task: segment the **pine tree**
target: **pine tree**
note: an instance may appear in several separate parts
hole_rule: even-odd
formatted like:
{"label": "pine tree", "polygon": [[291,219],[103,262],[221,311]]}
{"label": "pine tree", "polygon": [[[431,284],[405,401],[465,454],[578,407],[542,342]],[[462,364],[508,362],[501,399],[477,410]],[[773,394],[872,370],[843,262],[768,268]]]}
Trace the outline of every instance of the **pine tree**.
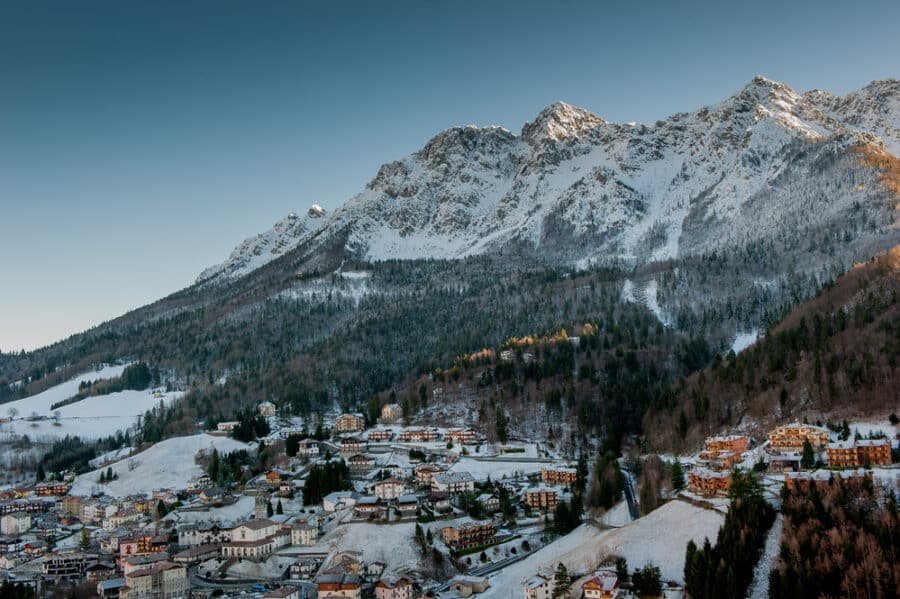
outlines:
{"label": "pine tree", "polygon": [[672,475],[671,473],[673,491],[682,491],[686,486],[684,471],[683,467],[679,459],[676,458],[672,466]]}
{"label": "pine tree", "polygon": [[806,469],[811,469],[815,464],[815,455],[811,444],[808,439],[804,440],[800,464],[801,468]]}
{"label": "pine tree", "polygon": [[271,518],[273,515],[273,509],[270,499],[267,503],[266,513],[267,517]]}
{"label": "pine tree", "polygon": [[91,547],[90,535],[88,529],[83,527],[81,533],[79,544],[79,548],[84,551],[85,551]]}
{"label": "pine tree", "polygon": [[276,513],[280,515],[284,514],[282,503],[280,499],[279,499],[276,506]]}
{"label": "pine tree", "polygon": [[560,562],[555,572],[554,579],[554,586],[552,594],[552,599],[558,599],[563,597],[567,597],[571,588],[571,581],[566,566],[561,562]]}

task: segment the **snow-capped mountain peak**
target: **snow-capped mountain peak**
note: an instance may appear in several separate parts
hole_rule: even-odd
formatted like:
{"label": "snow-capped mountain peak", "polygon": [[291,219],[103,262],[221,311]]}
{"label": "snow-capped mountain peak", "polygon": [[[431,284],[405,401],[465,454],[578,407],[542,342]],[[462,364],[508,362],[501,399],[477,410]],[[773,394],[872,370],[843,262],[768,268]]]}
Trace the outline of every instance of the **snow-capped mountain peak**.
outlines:
{"label": "snow-capped mountain peak", "polygon": [[766,239],[778,239],[821,228],[842,229],[860,221],[859,209],[866,211],[864,222],[843,237],[871,237],[894,220],[879,173],[859,159],[858,150],[882,141],[888,152],[900,152],[900,95],[897,80],[880,81],[840,98],[817,90],[802,95],[782,83],[758,76],[728,98],[693,112],[676,114],[651,124],[612,124],[584,109],[558,101],[546,107],[516,135],[501,127],[454,126],[435,135],[418,151],[382,166],[366,188],[329,215],[312,209],[299,227],[278,222],[272,230],[242,243],[227,262],[203,272],[204,281],[219,274],[241,275],[260,265],[259,255],[272,256],[303,245],[293,264],[302,271],[305,261],[327,246],[330,256],[343,252],[361,259],[454,258],[511,247],[555,260],[584,262],[610,260],[638,263],[673,258]]}
{"label": "snow-capped mountain peak", "polygon": [[580,137],[592,129],[605,124],[605,120],[584,109],[576,107],[561,101],[557,101],[549,105],[540,112],[534,120],[525,124],[522,130],[522,138],[534,145],[549,141],[556,142],[575,137]]}
{"label": "snow-capped mountain peak", "polygon": [[316,203],[309,208],[305,217],[301,217],[293,211],[278,221],[268,231],[246,239],[236,246],[226,261],[203,270],[197,278],[198,283],[222,276],[229,277],[238,277],[248,273],[264,265],[295,247],[299,241],[307,235],[319,230],[325,223],[327,211]]}

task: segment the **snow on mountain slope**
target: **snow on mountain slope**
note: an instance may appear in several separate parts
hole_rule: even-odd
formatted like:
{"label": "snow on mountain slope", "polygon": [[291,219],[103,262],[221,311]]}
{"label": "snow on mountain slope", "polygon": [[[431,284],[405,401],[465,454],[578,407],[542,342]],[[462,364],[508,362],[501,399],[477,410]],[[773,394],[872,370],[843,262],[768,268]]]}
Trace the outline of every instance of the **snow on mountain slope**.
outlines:
{"label": "snow on mountain slope", "polygon": [[254,237],[246,239],[237,246],[226,261],[208,268],[201,272],[196,281],[200,282],[220,276],[231,277],[238,277],[262,266],[293,248],[304,236],[312,234],[319,230],[324,223],[327,212],[317,204],[313,204],[302,218],[293,212],[277,222],[271,229]]}
{"label": "snow on mountain slope", "polygon": [[651,125],[611,123],[587,111],[558,101],[544,109],[516,135],[501,127],[455,127],[439,133],[417,152],[382,167],[365,189],[314,226],[290,227],[290,234],[269,232],[240,245],[228,262],[204,271],[200,280],[245,274],[273,257],[275,240],[283,240],[282,253],[296,246],[298,266],[331,240],[340,240],[345,254],[363,259],[454,258],[510,248],[564,261],[622,261],[636,263],[672,258],[815,228],[838,226],[852,209],[862,208],[875,227],[889,227],[896,218],[873,169],[864,166],[851,149],[862,146],[900,150],[900,91],[896,80],[879,81],[841,98],[817,90],[801,95],[780,83],[759,76],[726,100],[690,113],[679,113]]}
{"label": "snow on mountain slope", "polygon": [[203,468],[193,460],[200,451],[211,451],[213,447],[223,454],[242,449],[247,449],[247,444],[225,437],[201,434],[190,436],[171,438],[155,444],[146,450],[109,466],[119,478],[110,483],[102,485],[98,483],[100,475],[106,468],[99,469],[77,476],[69,493],[80,496],[90,496],[95,490],[101,490],[109,496],[120,497],[131,494],[148,494],[156,489],[165,488],[181,489],[185,487],[190,479],[203,473]]}

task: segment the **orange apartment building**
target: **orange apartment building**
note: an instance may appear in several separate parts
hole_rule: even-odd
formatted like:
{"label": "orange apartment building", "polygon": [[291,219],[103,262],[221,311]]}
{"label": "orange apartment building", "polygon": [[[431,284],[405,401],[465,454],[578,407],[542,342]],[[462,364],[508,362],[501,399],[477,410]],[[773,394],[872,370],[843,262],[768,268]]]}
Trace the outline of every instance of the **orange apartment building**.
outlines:
{"label": "orange apartment building", "polygon": [[338,432],[356,432],[363,431],[365,427],[365,420],[362,414],[355,413],[357,414],[344,414],[338,417],[335,422],[335,430]]}
{"label": "orange apartment building", "polygon": [[695,494],[707,496],[719,496],[726,495],[730,487],[731,477],[730,472],[724,471],[716,471],[703,468],[694,468],[688,474],[689,489]]}
{"label": "orange apartment building", "polygon": [[887,439],[867,439],[854,441],[845,441],[830,443],[826,446],[826,452],[828,464],[830,468],[855,468],[866,465],[887,465],[891,463],[891,442]]}
{"label": "orange apartment building", "polygon": [[547,468],[541,470],[541,478],[544,483],[556,485],[567,485],[574,484],[577,479],[577,472],[576,468],[566,467],[564,468]]}
{"label": "orange apartment building", "polygon": [[531,487],[525,490],[525,503],[529,508],[544,511],[551,511],[556,508],[558,501],[558,494],[556,489],[548,486]]}
{"label": "orange apartment building", "polygon": [[829,442],[828,430],[820,426],[796,423],[776,427],[768,436],[771,451],[779,452],[802,451],[805,441],[809,441],[814,450],[818,451],[824,448]]}
{"label": "orange apartment building", "polygon": [[455,550],[471,548],[490,544],[493,541],[495,533],[495,527],[492,521],[488,520],[481,521],[473,520],[468,520],[460,523],[442,528],[441,533],[442,539],[447,546]]}
{"label": "orange apartment building", "polygon": [[811,472],[785,472],[784,478],[787,489],[790,490],[798,489],[807,493],[812,485],[819,486],[830,484],[836,476],[846,482],[854,481],[858,482],[864,479],[872,480],[873,476],[872,472],[861,469],[837,471],[819,470]]}
{"label": "orange apartment building", "polygon": [[430,442],[434,442],[438,441],[440,437],[438,432],[436,429],[428,428],[406,428],[399,434],[398,439],[399,442],[415,442],[419,443]]}

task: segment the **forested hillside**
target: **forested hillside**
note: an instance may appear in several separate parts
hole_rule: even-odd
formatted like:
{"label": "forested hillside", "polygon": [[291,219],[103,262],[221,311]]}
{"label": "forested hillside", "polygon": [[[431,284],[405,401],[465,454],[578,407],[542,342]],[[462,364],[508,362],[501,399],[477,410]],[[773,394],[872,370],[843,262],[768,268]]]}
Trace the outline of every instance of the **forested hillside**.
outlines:
{"label": "forested hillside", "polygon": [[672,394],[659,397],[659,401],[653,404],[644,421],[648,444],[657,449],[691,449],[705,436],[737,425],[753,430],[767,426],[773,421],[791,418],[846,418],[873,415],[886,416],[900,404],[900,309],[897,302],[900,291],[900,246],[891,250],[855,267],[824,289],[817,297],[798,306],[762,340],[739,355],[716,358],[711,366],[675,384]]}

